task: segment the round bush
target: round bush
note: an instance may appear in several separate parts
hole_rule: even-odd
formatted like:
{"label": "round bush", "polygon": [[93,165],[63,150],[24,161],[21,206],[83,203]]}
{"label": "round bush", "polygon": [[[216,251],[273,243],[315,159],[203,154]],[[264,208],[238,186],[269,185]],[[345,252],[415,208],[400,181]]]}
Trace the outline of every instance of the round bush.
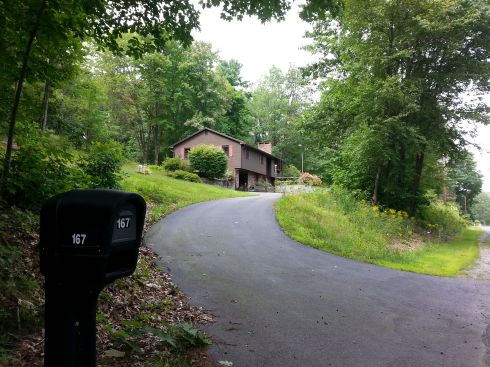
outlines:
{"label": "round bush", "polygon": [[[35,129],[21,123],[19,127],[19,133],[17,137],[18,149],[13,151],[9,178],[6,183],[4,198],[10,203],[23,208],[31,208],[39,205],[49,197],[64,191],[79,187],[86,187],[88,176],[76,165],[76,157],[70,153],[69,144],[63,137],[55,136],[48,132],[41,133]],[[3,150],[0,154],[0,162],[4,159]]]}
{"label": "round bush", "polygon": [[301,175],[301,171],[293,165],[291,164],[286,166],[285,165],[282,176],[287,177],[298,177]]}
{"label": "round bush", "polygon": [[321,186],[322,184],[322,180],[317,176],[313,174],[308,173],[307,171],[300,175],[299,182],[307,185],[314,186]]}
{"label": "round bush", "polygon": [[168,172],[172,172],[177,170],[181,170],[190,172],[191,170],[190,163],[177,157],[173,158],[168,158],[162,163],[162,167]]}
{"label": "round bush", "polygon": [[197,145],[191,149],[188,156],[193,169],[198,172],[199,176],[212,179],[215,178],[220,178],[224,176],[227,168],[227,156],[221,148],[211,145]]}
{"label": "round bush", "polygon": [[447,202],[447,203],[437,200],[427,205],[420,208],[420,219],[422,223],[427,229],[431,230],[435,229],[440,235],[450,236],[458,233],[468,224],[465,219],[461,216],[456,203]]}
{"label": "round bush", "polygon": [[192,182],[197,182],[197,183],[201,182],[201,181],[198,175],[194,173],[181,170],[176,170],[176,171],[169,173],[168,176],[177,179],[179,179]]}
{"label": "round bush", "polygon": [[115,142],[106,143],[94,142],[89,148],[87,154],[80,164],[80,166],[89,177],[89,187],[94,188],[119,188],[121,179],[120,172],[122,165],[122,149],[121,145]]}

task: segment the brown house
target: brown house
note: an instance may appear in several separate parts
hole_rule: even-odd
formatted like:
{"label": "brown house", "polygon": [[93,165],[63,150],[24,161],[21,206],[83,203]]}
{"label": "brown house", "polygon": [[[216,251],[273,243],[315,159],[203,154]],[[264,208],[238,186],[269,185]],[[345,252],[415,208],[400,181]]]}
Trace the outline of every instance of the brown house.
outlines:
{"label": "brown house", "polygon": [[222,148],[225,153],[228,157],[228,170],[233,173],[233,181],[235,189],[247,190],[255,186],[259,180],[264,180],[274,186],[275,178],[279,176],[282,169],[282,160],[276,157],[271,154],[272,144],[259,144],[258,147],[251,146],[240,140],[226,135],[208,128],[204,128],[193,134],[170,146],[173,152],[174,157],[179,157],[182,159],[187,159],[188,153],[192,147],[201,144],[214,145]]}

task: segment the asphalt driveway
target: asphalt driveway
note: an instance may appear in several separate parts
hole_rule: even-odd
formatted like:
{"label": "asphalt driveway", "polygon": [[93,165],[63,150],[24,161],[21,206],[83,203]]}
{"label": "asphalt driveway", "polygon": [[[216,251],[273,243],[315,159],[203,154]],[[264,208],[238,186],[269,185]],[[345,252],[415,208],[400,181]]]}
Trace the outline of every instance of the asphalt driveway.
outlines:
{"label": "asphalt driveway", "polygon": [[440,278],[398,271],[352,261],[304,246],[288,238],[281,230],[274,217],[273,204],[280,197],[274,193],[262,196],[222,200],[193,205],[168,216],[153,227],[146,236],[146,241],[162,258],[163,265],[168,268],[175,282],[191,299],[191,303],[211,310],[218,320],[204,329],[216,342],[211,348],[212,354],[224,365],[259,367],[320,366],[464,366],[473,367],[490,365],[490,282],[479,280]]}

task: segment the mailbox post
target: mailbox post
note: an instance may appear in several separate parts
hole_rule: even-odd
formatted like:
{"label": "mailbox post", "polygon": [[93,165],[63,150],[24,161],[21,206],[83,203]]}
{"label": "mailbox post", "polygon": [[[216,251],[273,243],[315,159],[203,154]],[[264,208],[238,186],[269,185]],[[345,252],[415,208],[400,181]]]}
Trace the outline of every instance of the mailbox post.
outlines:
{"label": "mailbox post", "polygon": [[96,367],[96,317],[97,301],[100,291],[108,284],[119,278],[131,275],[136,267],[146,211],[146,204],[143,198],[136,194],[113,190],[75,190],[52,197],[44,204],[41,211],[40,242],[40,259],[41,271],[45,278],[45,367]]}

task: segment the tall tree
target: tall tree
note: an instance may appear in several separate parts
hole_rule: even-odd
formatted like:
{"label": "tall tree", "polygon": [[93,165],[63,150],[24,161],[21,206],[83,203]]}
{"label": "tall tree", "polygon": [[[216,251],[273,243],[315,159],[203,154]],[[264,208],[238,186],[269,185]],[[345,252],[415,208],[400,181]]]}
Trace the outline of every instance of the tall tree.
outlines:
{"label": "tall tree", "polygon": [[[0,49],[6,52],[0,56],[0,73],[7,83],[2,83],[1,88],[5,91],[9,90],[13,93],[8,122],[8,139],[0,183],[0,190],[4,187],[9,174],[15,126],[24,83],[27,77],[37,80],[31,70],[41,70],[43,66],[36,63],[31,57],[39,49],[56,50],[60,56],[69,52],[69,40],[85,41],[92,40],[102,49],[106,49],[116,54],[125,54],[136,57],[152,51],[163,51],[168,40],[173,39],[189,44],[192,40],[191,31],[198,27],[198,12],[189,0],[171,0],[163,2],[156,0],[130,0],[119,2],[103,0],[86,1],[6,0],[0,3],[0,24],[2,31],[0,38]],[[222,16],[227,19],[240,18],[245,14],[256,15],[263,21],[273,18],[283,18],[285,11],[290,8],[287,0],[275,1],[271,0],[247,1],[212,0],[200,2],[202,6],[207,7],[223,5]],[[134,34],[123,48],[118,41],[123,34]],[[0,117],[5,113],[5,101],[1,100]],[[41,82],[50,81],[44,77]]]}
{"label": "tall tree", "polygon": [[219,58],[209,44],[196,42],[187,48],[175,41],[168,41],[165,52],[148,54],[137,60],[124,56],[116,56],[106,53],[101,56],[94,56],[97,60],[96,77],[101,79],[106,88],[109,104],[111,122],[117,127],[118,133],[117,139],[126,145],[131,144],[131,140],[137,141],[141,152],[140,159],[144,162],[152,161],[156,163],[169,154],[168,146],[183,137],[205,126],[215,128],[226,133],[240,132],[241,114],[236,104],[238,91],[215,69]]}
{"label": "tall tree", "polygon": [[268,74],[262,79],[252,93],[249,104],[249,108],[253,119],[253,131],[256,143],[272,143],[274,152],[291,163],[298,164],[298,159],[301,155],[301,150],[305,142],[299,131],[299,122],[302,115],[312,103],[312,91],[309,83],[302,75],[300,70],[292,68],[286,74],[276,67],[272,67]]}
{"label": "tall tree", "polygon": [[[145,52],[163,48],[167,39],[174,38],[190,43],[191,38],[190,31],[198,25],[197,12],[189,1],[171,1],[164,4],[156,0],[145,1],[133,0],[122,3],[99,0],[91,2],[32,0],[2,2],[0,13],[5,34],[0,42],[10,51],[12,58],[0,57],[1,70],[13,69],[11,75],[16,86],[9,119],[8,138],[0,185],[3,189],[9,173],[15,126],[22,90],[30,68],[35,70],[41,66],[30,59],[38,48],[55,49],[60,55],[69,51],[66,40],[77,38],[82,40],[88,38],[94,39],[99,46],[117,53],[125,52],[130,55],[139,56]],[[132,31],[147,37],[143,40],[135,36],[128,43],[128,47],[124,49],[116,42],[121,35]],[[29,74],[34,77],[35,73]]]}
{"label": "tall tree", "polygon": [[490,225],[490,194],[487,192],[482,192],[475,198],[475,202],[471,210],[472,214],[476,220],[478,220],[485,225]]}
{"label": "tall tree", "polygon": [[[460,123],[463,119],[488,123],[487,107],[482,104],[470,105],[461,98],[462,93],[483,93],[488,90],[490,26],[489,2],[460,0],[369,0],[344,0],[341,12],[324,14],[325,19],[317,22],[310,36],[313,42],[309,49],[322,55],[321,60],[310,68],[314,74],[328,78],[320,108],[310,125],[317,132],[326,131],[329,135],[338,130],[341,143],[326,138],[327,149],[334,149],[345,169],[349,169],[340,152],[344,144],[359,127],[366,127],[376,136],[377,147],[365,152],[364,158],[373,163],[366,166],[364,176],[370,177],[370,185],[365,181],[356,187],[377,197],[375,190],[380,190],[393,199],[392,204],[410,209],[413,214],[419,202],[425,159],[429,153],[441,157],[459,151],[466,142]],[[390,187],[403,187],[403,192],[397,193],[409,201],[396,202],[396,196],[390,194]],[[316,134],[316,140],[321,141],[321,135]]]}
{"label": "tall tree", "polygon": [[249,82],[243,80],[241,74],[242,65],[236,60],[220,60],[216,69],[217,73],[227,80],[228,84],[227,89],[227,94],[231,99],[231,103],[230,107],[224,116],[217,121],[215,128],[221,132],[232,136],[246,140],[250,138],[249,134],[252,128],[252,118],[248,104],[250,97],[250,93],[245,90],[249,87]]}
{"label": "tall tree", "polygon": [[462,211],[466,214],[470,213],[475,199],[481,192],[483,182],[481,173],[478,172],[474,156],[469,152],[465,152],[456,159],[448,163],[448,171],[447,175],[449,179],[449,184]]}

